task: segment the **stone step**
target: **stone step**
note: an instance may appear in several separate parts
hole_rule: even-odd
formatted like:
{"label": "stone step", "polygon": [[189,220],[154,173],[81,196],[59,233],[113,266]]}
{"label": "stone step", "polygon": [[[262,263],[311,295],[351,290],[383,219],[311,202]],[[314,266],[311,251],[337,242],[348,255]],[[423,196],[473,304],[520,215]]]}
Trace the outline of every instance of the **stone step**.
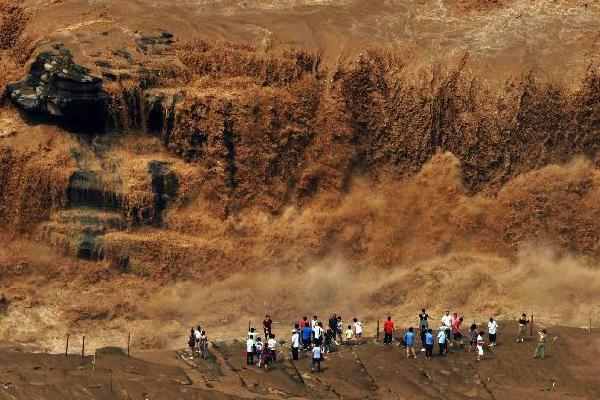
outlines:
{"label": "stone step", "polygon": [[97,249],[96,240],[107,233],[124,229],[126,225],[123,217],[119,213],[100,209],[96,209],[84,207],[76,208],[61,210],[53,214],[49,221],[40,225],[39,232],[40,239],[59,250],[63,254],[76,256],[84,259],[97,260],[102,258],[101,254]]}
{"label": "stone step", "polygon": [[51,218],[51,222],[56,222],[57,224],[70,225],[78,225],[84,227],[90,227],[99,226],[104,227],[106,231],[115,230],[121,230],[126,227],[126,223],[122,215],[115,211],[85,207],[77,207],[68,209],[61,210],[54,213]]}
{"label": "stone step", "polygon": [[116,188],[113,187],[103,180],[101,172],[84,170],[75,172],[71,175],[67,191],[67,208],[82,207],[86,207],[106,209],[116,211],[121,209],[122,203],[122,199]]}

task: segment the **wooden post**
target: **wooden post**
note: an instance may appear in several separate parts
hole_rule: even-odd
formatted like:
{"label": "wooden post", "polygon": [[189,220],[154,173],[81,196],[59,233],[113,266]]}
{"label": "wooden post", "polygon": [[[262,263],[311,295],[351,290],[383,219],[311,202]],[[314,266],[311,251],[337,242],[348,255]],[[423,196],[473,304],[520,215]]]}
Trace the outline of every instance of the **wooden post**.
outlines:
{"label": "wooden post", "polygon": [[376,340],[378,342],[380,341],[379,336],[380,338],[380,322],[378,318],[377,323]]}
{"label": "wooden post", "polygon": [[589,332],[591,335],[592,331],[592,319],[590,316],[589,321]]}
{"label": "wooden post", "polygon": [[534,337],[533,336],[533,329],[534,319],[534,315],[532,314],[531,313],[530,329],[530,336]]}
{"label": "wooden post", "polygon": [[129,358],[130,356],[130,345],[131,333],[128,333],[127,350],[127,354]]}
{"label": "wooden post", "polygon": [[66,357],[68,355],[69,341],[70,334],[67,334],[66,341],[66,348],[65,353]]}
{"label": "wooden post", "polygon": [[82,347],[81,356],[83,359],[85,352],[85,336],[83,336],[82,341]]}

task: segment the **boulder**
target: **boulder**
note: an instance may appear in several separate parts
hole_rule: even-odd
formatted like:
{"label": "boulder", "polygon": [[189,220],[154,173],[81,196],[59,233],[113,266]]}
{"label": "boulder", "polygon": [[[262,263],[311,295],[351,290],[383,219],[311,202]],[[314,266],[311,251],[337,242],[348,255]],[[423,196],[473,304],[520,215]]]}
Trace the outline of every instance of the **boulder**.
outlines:
{"label": "boulder", "polygon": [[7,85],[7,94],[17,106],[26,111],[60,118],[67,122],[84,121],[89,124],[103,124],[105,120],[108,106],[108,96],[102,86],[102,78],[92,75],[88,69],[75,63],[71,53],[62,49],[56,51],[40,52],[30,67],[29,73],[23,80]]}

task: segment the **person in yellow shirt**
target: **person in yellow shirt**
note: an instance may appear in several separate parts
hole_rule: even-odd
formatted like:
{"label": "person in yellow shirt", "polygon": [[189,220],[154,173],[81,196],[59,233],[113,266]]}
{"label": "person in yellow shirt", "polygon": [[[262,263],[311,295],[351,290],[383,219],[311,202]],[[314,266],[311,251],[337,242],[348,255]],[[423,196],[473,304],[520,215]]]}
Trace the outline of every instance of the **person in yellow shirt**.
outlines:
{"label": "person in yellow shirt", "polygon": [[348,325],[347,329],[345,332],[346,345],[349,347],[350,347],[353,335],[352,325]]}

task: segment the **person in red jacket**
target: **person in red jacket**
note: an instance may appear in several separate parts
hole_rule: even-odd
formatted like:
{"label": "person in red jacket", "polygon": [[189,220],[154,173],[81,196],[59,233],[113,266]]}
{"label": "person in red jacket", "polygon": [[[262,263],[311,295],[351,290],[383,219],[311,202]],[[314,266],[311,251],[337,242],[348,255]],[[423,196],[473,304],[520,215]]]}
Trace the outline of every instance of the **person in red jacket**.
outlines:
{"label": "person in red jacket", "polygon": [[387,321],[384,322],[384,327],[383,325],[384,331],[384,344],[392,344],[394,327],[394,323],[391,319],[391,316],[387,316]]}

